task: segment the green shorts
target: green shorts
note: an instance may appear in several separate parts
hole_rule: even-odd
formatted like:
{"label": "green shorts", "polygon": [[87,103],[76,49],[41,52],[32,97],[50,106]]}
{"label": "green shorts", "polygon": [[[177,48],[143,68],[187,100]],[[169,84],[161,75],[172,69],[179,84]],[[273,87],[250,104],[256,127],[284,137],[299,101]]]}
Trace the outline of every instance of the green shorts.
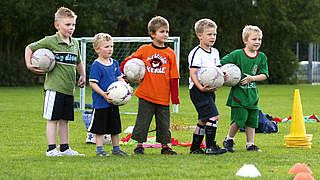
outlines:
{"label": "green shorts", "polygon": [[258,120],[259,110],[257,109],[249,109],[241,107],[231,107],[231,124],[235,122],[240,128],[243,128],[245,125],[252,128],[258,128]]}

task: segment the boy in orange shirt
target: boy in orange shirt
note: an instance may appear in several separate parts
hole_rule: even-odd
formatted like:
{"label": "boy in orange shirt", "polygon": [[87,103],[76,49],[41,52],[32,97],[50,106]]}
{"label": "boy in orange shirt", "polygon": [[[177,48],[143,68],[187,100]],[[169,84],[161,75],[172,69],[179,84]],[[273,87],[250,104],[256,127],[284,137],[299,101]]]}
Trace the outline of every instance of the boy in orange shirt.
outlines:
{"label": "boy in orange shirt", "polygon": [[156,141],[162,144],[161,154],[171,154],[175,155],[178,154],[167,145],[171,142],[170,117],[170,93],[172,104],[180,104],[178,94],[178,80],[180,77],[177,66],[175,53],[171,48],[166,46],[165,43],[169,35],[169,24],[167,20],[160,16],[156,16],[149,21],[148,26],[148,31],[150,36],[153,41],[151,44],[142,45],[139,49],[121,63],[120,69],[123,73],[123,67],[127,61],[133,58],[139,58],[146,64],[146,72],[144,78],[139,85],[135,93],[139,100],[138,115],[137,113],[136,123],[131,138],[139,142],[134,151],[135,154],[144,154],[143,142],[147,142],[147,135],[153,116],[155,115],[157,133],[156,131]]}

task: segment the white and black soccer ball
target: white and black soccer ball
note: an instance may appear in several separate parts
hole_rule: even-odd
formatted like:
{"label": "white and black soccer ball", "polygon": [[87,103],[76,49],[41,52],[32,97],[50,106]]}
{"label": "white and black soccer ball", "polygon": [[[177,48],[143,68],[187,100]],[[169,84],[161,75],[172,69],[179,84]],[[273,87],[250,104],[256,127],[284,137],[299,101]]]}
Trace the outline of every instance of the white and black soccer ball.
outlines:
{"label": "white and black soccer ball", "polygon": [[144,77],[145,73],[145,66],[144,62],[140,59],[136,58],[132,58],[134,59],[130,59],[124,66],[124,68],[123,70],[124,74],[130,82],[139,82]]}
{"label": "white and black soccer ball", "polygon": [[211,67],[209,68],[205,68],[201,70],[200,75],[200,82],[203,86],[207,86],[211,88],[214,87],[218,88],[222,86],[223,86],[224,81],[224,77],[223,73],[221,69],[217,67]]}
{"label": "white and black soccer ball", "polygon": [[132,96],[132,92],[131,87],[130,85],[122,81],[115,81],[117,82],[113,82],[107,89],[107,92],[109,92],[109,94],[108,96],[112,99],[112,103],[115,105],[120,106],[127,104],[130,100]]}
{"label": "white and black soccer ball", "polygon": [[241,72],[240,68],[237,65],[229,63],[224,65],[221,68],[225,71],[227,72],[228,76],[227,80],[225,81],[225,85],[228,86],[232,87],[233,86],[237,85],[241,79]]}
{"label": "white and black soccer ball", "polygon": [[54,68],[55,64],[55,57],[52,51],[49,50],[44,48],[37,49],[39,50],[34,51],[31,57],[31,64],[39,66],[38,69],[42,70],[46,72],[49,72]]}

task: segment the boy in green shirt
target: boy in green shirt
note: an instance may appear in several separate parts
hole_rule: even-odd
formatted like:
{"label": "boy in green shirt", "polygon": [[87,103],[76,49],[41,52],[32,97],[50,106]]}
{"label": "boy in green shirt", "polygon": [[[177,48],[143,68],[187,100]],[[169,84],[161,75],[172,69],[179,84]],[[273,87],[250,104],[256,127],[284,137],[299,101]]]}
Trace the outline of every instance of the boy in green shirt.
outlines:
{"label": "boy in green shirt", "polygon": [[258,51],[262,42],[262,31],[256,26],[248,25],[243,28],[242,38],[246,48],[235,50],[221,59],[221,65],[229,63],[237,65],[241,70],[242,74],[242,78],[239,84],[231,88],[227,102],[227,105],[231,107],[231,126],[228,135],[224,140],[222,145],[230,152],[234,152],[234,137],[240,128],[245,127],[247,142],[246,149],[249,151],[261,151],[258,147],[254,145],[254,138],[255,130],[258,126],[258,91],[256,86],[256,82],[265,80],[269,77],[268,72],[267,58],[265,54]]}
{"label": "boy in green shirt", "polygon": [[[45,74],[44,70],[39,70],[36,65],[31,65],[31,56],[34,51],[41,48],[45,48],[51,50],[54,54],[56,63],[54,69],[46,74],[44,86],[45,94],[43,113],[43,117],[47,120],[47,133],[48,149],[45,156],[48,156],[81,155],[76,151],[72,150],[69,145],[68,121],[74,121],[74,108],[73,110],[74,93],[76,82],[76,68],[80,76],[78,86],[82,88],[85,86],[85,72],[83,64],[80,58],[80,51],[78,42],[71,37],[75,29],[76,19],[74,12],[67,8],[60,7],[55,14],[55,19],[54,26],[58,31],[55,35],[47,36],[44,38],[27,46],[25,50],[25,60],[27,68],[34,73],[39,74]],[[58,126],[60,150],[57,149],[56,144],[56,130]]]}

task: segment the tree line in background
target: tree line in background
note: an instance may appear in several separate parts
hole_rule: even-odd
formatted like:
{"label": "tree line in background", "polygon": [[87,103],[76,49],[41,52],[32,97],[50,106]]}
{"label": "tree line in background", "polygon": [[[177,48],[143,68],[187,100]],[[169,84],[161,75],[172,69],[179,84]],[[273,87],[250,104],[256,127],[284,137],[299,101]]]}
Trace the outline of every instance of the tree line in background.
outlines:
{"label": "tree line in background", "polygon": [[28,71],[25,66],[24,57],[24,48],[30,43],[38,40],[47,35],[53,35],[56,31],[53,24],[54,20],[54,14],[59,7],[64,6],[70,8],[78,15],[76,29],[73,37],[91,37],[100,32],[106,32],[114,36],[147,36],[147,23],[153,16],[160,15],[168,19],[170,26],[170,36],[179,36],[181,40],[180,65],[181,83],[187,83],[188,75],[188,62],[187,57],[190,50],[199,43],[194,32],[194,23],[198,20],[205,17],[214,20],[218,26],[218,34],[215,46],[220,52],[221,57],[232,51],[243,47],[241,33],[244,26],[250,24],[259,26],[263,32],[263,41],[261,49],[268,57],[269,70],[270,76],[269,83],[297,83],[296,73],[298,69],[298,62],[294,53],[290,48],[290,44],[297,42],[311,42],[320,40],[320,0],[226,0],[222,1],[210,0],[95,0],[52,0],[48,1],[38,0],[6,0],[0,2],[0,86],[35,85],[38,81],[38,77]]}

